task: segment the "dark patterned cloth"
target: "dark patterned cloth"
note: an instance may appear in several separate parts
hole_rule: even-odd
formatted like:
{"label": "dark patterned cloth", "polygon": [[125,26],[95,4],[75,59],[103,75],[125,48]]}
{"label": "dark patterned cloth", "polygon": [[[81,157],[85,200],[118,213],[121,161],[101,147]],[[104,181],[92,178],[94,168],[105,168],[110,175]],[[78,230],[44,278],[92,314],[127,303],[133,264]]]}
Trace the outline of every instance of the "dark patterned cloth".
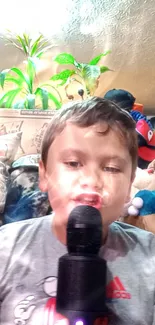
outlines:
{"label": "dark patterned cloth", "polygon": [[8,166],[1,161],[0,162],[0,227],[2,224],[2,215],[3,213],[6,200],[7,192],[7,185],[9,173],[8,172]]}
{"label": "dark patterned cloth", "polygon": [[25,166],[23,167],[17,167],[10,170],[10,180],[8,183],[6,202],[3,214],[3,224],[9,223],[22,220],[44,216],[48,214],[52,211],[49,203],[47,193],[41,192],[38,186],[38,166]]}

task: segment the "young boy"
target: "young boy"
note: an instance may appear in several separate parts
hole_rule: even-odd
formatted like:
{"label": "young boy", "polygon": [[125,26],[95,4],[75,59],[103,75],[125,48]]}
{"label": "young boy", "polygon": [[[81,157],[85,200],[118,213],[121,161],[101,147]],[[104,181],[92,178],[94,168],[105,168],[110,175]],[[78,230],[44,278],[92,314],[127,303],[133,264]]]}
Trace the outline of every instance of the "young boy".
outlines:
{"label": "young boy", "polygon": [[61,315],[54,313],[58,258],[66,253],[66,226],[69,214],[75,206],[83,204],[95,206],[101,212],[103,224],[103,246],[99,254],[107,261],[107,306],[111,315],[108,324],[113,325],[148,325],[155,324],[154,316],[155,274],[155,239],[153,234],[116,221],[120,215],[125,204],[128,200],[137,162],[137,138],[134,122],[128,113],[122,110],[115,104],[105,99],[95,97],[86,100],[69,104],[57,112],[49,125],[44,137],[42,145],[41,159],[39,168],[40,176],[40,187],[42,191],[47,191],[50,203],[54,211],[52,215],[41,218],[14,223],[0,228],[0,293],[1,309],[0,324],[7,325],[51,325],[63,323],[64,319]]}

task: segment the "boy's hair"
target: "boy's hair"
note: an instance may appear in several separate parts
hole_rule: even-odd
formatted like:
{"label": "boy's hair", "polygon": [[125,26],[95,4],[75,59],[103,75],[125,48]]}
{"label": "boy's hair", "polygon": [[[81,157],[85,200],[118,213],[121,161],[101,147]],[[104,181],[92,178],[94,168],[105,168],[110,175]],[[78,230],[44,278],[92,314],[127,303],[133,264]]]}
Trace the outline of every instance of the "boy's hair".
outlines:
{"label": "boy's hair", "polygon": [[56,111],[53,117],[46,130],[42,143],[41,158],[45,166],[46,166],[49,148],[58,134],[62,132],[68,122],[76,125],[80,127],[88,127],[96,124],[105,122],[108,124],[108,128],[113,129],[122,137],[122,141],[124,140],[130,154],[132,162],[132,172],[134,173],[137,166],[137,134],[135,128],[135,123],[129,113],[120,108],[114,103],[108,100],[98,97],[92,97],[82,101],[73,102],[63,106],[60,110]]}

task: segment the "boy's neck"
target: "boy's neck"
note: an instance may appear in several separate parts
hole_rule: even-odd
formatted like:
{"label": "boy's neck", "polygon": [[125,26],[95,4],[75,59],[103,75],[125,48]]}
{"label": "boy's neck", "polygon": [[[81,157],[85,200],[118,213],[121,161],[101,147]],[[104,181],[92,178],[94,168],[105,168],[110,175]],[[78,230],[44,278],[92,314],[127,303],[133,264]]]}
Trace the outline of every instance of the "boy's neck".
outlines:
{"label": "boy's neck", "polygon": [[58,222],[56,218],[55,217],[55,213],[52,218],[52,231],[55,236],[62,244],[66,245],[66,225],[62,224],[62,222]]}

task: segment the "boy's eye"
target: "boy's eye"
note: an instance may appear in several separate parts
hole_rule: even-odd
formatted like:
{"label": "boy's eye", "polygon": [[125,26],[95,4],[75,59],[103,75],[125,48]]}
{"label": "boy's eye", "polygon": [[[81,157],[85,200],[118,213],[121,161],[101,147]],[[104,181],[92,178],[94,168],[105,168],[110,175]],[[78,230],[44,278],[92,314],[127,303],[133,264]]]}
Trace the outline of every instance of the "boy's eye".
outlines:
{"label": "boy's eye", "polygon": [[103,171],[106,171],[112,173],[119,173],[120,171],[120,169],[115,167],[103,167]]}
{"label": "boy's eye", "polygon": [[65,162],[65,165],[69,166],[67,167],[77,168],[81,166],[81,163],[77,161],[67,161],[69,162]]}

